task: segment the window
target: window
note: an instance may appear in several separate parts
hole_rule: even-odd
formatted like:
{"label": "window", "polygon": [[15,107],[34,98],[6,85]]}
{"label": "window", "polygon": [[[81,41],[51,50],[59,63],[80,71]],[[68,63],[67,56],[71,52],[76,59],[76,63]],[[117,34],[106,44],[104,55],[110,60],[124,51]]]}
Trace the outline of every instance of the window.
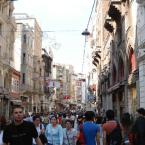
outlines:
{"label": "window", "polygon": [[0,12],[2,12],[2,4],[0,4]]}
{"label": "window", "polygon": [[116,72],[117,74],[115,65],[113,65],[112,76],[112,83],[115,84],[117,80],[117,77],[116,74],[117,76]]}
{"label": "window", "polygon": [[14,78],[12,78],[12,92],[14,92]]}
{"label": "window", "polygon": [[36,89],[36,82],[34,80],[33,88]]}
{"label": "window", "polygon": [[2,35],[2,23],[0,23],[0,35]]}
{"label": "window", "polygon": [[32,48],[33,44],[33,40],[31,40],[30,43],[30,48]]}
{"label": "window", "polygon": [[124,79],[124,66],[122,58],[120,56],[119,61],[119,68],[118,72],[119,78],[120,81]]}
{"label": "window", "polygon": [[25,84],[25,73],[23,73],[22,76],[22,84]]}
{"label": "window", "polygon": [[23,53],[23,64],[27,63],[25,62],[26,60],[26,55],[27,54]]}
{"label": "window", "polygon": [[26,34],[24,34],[23,37],[23,43],[26,43],[27,39]]}
{"label": "window", "polygon": [[40,75],[39,73],[40,77],[42,73],[42,69],[40,67]]}
{"label": "window", "polygon": [[0,45],[0,56],[2,56],[2,50]]}

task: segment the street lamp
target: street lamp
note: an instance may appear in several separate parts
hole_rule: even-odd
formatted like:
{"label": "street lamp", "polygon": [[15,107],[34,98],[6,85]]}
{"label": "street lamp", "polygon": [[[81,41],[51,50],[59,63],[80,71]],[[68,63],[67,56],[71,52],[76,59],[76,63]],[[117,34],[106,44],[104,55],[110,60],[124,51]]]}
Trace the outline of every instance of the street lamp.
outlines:
{"label": "street lamp", "polygon": [[82,35],[87,36],[91,35],[90,34],[90,33],[87,28],[82,32]]}

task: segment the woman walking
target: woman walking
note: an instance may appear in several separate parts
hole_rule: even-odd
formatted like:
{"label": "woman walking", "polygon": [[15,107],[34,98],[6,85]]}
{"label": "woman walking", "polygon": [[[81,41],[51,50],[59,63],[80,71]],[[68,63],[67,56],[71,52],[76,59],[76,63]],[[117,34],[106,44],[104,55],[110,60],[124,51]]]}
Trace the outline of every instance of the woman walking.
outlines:
{"label": "woman walking", "polygon": [[63,145],[63,131],[61,125],[59,125],[57,121],[57,117],[56,116],[52,116],[50,119],[50,121],[51,123],[46,126],[46,129],[45,134],[47,138],[48,142],[47,145]]}
{"label": "woman walking", "polygon": [[63,131],[63,145],[76,145],[77,136],[77,132],[73,127],[72,129],[73,124],[72,126],[72,121],[70,120],[66,120],[66,124],[65,122],[66,126],[66,127]]}

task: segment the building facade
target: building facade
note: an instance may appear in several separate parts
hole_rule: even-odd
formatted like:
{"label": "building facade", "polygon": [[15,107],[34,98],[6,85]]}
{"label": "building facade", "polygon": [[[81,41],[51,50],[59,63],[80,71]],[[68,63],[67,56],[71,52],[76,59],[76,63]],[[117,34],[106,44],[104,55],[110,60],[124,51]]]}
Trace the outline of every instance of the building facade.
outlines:
{"label": "building facade", "polygon": [[14,41],[15,37],[14,36],[14,32],[16,31],[16,27],[15,20],[12,15],[14,7],[13,6],[13,2],[5,0],[1,0],[0,3],[0,95],[0,114],[5,115],[7,119],[9,117],[10,103],[11,98],[10,94],[11,90],[12,76],[14,52]]}
{"label": "building facade", "polygon": [[50,88],[49,87],[49,80],[53,79],[52,78],[52,70],[53,56],[49,54],[46,50],[46,49],[43,48],[42,50],[43,50],[42,56],[43,64],[42,76],[43,80],[42,82],[43,82],[44,95],[41,101],[41,108],[42,112],[44,111],[48,112],[49,110],[50,103],[51,93],[52,93]]}
{"label": "building facade", "polygon": [[144,107],[145,109],[145,88],[144,90],[145,82],[145,1],[141,0],[137,0],[137,5],[138,3],[137,8],[138,6],[137,11],[138,12],[137,15],[137,41],[136,46],[137,56],[139,71],[139,97],[140,95],[139,100],[139,107]]}
{"label": "building facade", "polygon": [[20,67],[21,77],[21,96],[25,110],[26,113],[31,112],[41,112],[41,109],[42,97],[44,94],[42,72],[43,72],[42,55],[42,40],[41,29],[36,19],[28,16],[27,14],[15,14],[15,16],[17,24],[18,32],[17,30],[16,47],[17,51],[19,51],[21,57],[16,58],[16,63],[19,63],[19,58],[21,63]]}
{"label": "building facade", "polygon": [[50,80],[51,82],[51,84],[53,84],[53,87],[51,87],[52,85],[49,86],[54,90],[50,91],[53,92],[51,99],[52,97],[52,104],[54,104],[50,106],[55,106],[55,109],[60,111],[61,109],[61,111],[65,108],[67,108],[71,105],[69,104],[73,104],[74,98],[74,89],[73,76],[74,72],[73,70],[73,66],[69,65],[57,64],[53,64],[52,80]]}
{"label": "building facade", "polygon": [[[26,109],[23,110],[26,112],[30,112],[28,111],[32,110],[32,104],[30,104],[29,100],[31,100],[31,96],[33,91],[32,73],[33,75],[33,49],[32,45],[33,41],[33,34],[32,30],[29,25],[26,25],[20,22],[18,21],[20,20],[16,20],[17,26],[16,38],[15,43],[15,52],[14,63],[16,70],[20,72],[21,76],[20,81],[20,90],[22,102],[22,106]],[[28,41],[29,38],[29,43]]]}
{"label": "building facade", "polygon": [[[138,98],[139,80],[138,69],[136,57],[136,33],[137,5],[136,1],[126,0],[108,0],[106,1],[98,1],[96,8],[96,17],[100,18],[96,20],[96,25],[97,25],[95,30],[98,37],[96,40],[94,45],[96,48],[99,47],[100,55],[101,58],[96,60],[94,58],[96,64],[92,63],[98,68],[98,79],[99,77],[97,88],[97,94],[99,98],[97,106],[101,110],[114,109],[116,117],[120,118],[123,112],[127,111],[134,114],[139,104]],[[97,57],[99,58],[98,54],[95,58]]]}

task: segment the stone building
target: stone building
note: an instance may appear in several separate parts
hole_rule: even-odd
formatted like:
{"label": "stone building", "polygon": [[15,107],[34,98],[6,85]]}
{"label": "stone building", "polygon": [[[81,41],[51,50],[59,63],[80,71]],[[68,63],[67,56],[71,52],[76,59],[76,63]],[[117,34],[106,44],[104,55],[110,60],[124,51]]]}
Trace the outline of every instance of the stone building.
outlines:
{"label": "stone building", "polygon": [[[136,1],[126,0],[108,0],[104,1],[99,1],[96,7],[96,12],[99,11],[100,13],[99,21],[100,21],[97,31],[96,35],[98,35],[100,42],[96,39],[96,46],[100,46],[100,52],[101,59],[98,63],[98,67],[99,77],[98,87],[99,107],[104,110],[110,109],[114,110],[117,117],[120,118],[123,112],[128,111],[131,113],[135,113],[136,109],[138,105],[138,89],[139,85],[138,80],[138,71],[136,57],[135,49],[136,37],[136,20],[137,8]],[[95,24],[98,25],[98,20]],[[95,16],[98,17],[99,13]]]}
{"label": "stone building", "polygon": [[[22,104],[23,107],[25,112],[30,112],[28,111],[32,110],[32,104],[30,104],[31,97],[33,90],[32,73],[33,75],[33,55],[32,51],[33,49],[32,45],[33,41],[33,32],[29,25],[25,24],[24,24],[18,20],[16,20],[17,26],[16,38],[15,42],[15,46],[14,51],[15,49],[14,59],[14,63],[16,70],[20,72],[21,76],[20,81],[20,89]],[[29,38],[29,43],[28,41]]]}
{"label": "stone building", "polygon": [[13,47],[14,43],[15,36],[14,38],[14,33],[16,30],[16,25],[15,20],[12,15],[14,7],[13,6],[13,2],[5,0],[1,0],[0,3],[0,114],[5,115],[8,119],[9,115],[10,105],[11,95],[10,97],[12,79],[13,69],[13,65],[14,45]]}
{"label": "stone building", "polygon": [[66,107],[67,107],[72,103],[74,98],[73,99],[74,92],[72,75],[74,74],[73,67],[74,66],[68,65],[58,64],[54,64],[53,66],[52,79],[50,80],[51,84],[53,84],[54,85],[50,85],[51,92],[53,92],[51,97],[52,99],[51,107],[52,105],[54,108],[55,109],[61,111]]}
{"label": "stone building", "polygon": [[40,112],[41,110],[41,105],[42,97],[44,94],[43,87],[42,68],[43,70],[42,59],[42,37],[41,33],[42,33],[41,29],[36,19],[28,16],[27,14],[19,13],[21,14],[17,13],[19,14],[15,14],[15,16],[18,28],[16,42],[17,48],[22,50],[21,51],[20,53],[21,55],[21,61],[20,59],[21,64],[20,68],[21,74],[21,94],[24,106],[26,112]]}
{"label": "stone building", "polygon": [[136,47],[137,57],[139,69],[139,97],[140,95],[139,100],[139,105],[140,107],[144,107],[145,109],[145,1],[143,0],[137,0],[138,7],[137,10],[137,31],[136,42],[137,40]]}

